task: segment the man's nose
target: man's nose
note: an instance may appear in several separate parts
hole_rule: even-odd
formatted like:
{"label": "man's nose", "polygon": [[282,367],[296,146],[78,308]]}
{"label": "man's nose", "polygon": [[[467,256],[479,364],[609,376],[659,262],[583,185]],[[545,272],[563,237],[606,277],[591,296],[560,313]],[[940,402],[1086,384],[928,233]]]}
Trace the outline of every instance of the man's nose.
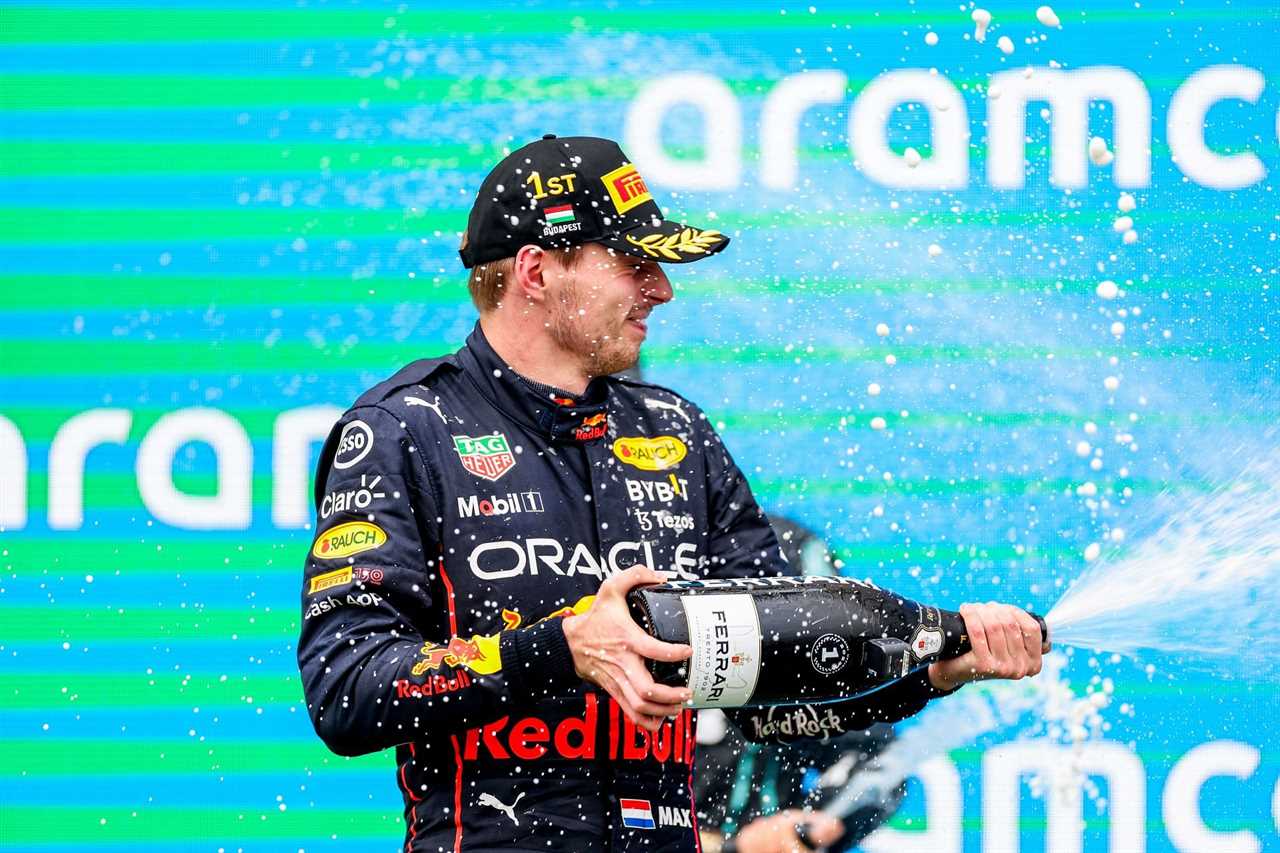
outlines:
{"label": "man's nose", "polygon": [[645,298],[657,304],[663,304],[670,301],[675,297],[670,281],[661,266],[655,263],[652,269],[645,276],[642,289]]}

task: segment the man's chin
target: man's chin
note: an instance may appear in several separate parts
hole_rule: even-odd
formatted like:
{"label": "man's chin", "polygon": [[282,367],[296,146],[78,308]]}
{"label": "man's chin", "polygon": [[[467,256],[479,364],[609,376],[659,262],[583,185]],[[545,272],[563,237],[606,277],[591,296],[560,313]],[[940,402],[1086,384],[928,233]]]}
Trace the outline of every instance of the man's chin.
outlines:
{"label": "man's chin", "polygon": [[619,373],[635,368],[639,361],[640,349],[640,344],[638,343],[633,346],[619,346],[598,354],[595,375],[607,375]]}

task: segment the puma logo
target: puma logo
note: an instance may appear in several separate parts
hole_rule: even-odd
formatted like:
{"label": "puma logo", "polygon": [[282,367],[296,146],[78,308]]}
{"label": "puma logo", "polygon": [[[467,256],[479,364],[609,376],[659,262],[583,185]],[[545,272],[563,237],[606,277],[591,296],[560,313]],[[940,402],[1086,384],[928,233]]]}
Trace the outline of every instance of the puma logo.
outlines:
{"label": "puma logo", "polygon": [[519,822],[515,814],[515,809],[519,801],[524,796],[524,792],[521,792],[510,806],[504,804],[491,794],[487,793],[483,793],[478,797],[478,804],[481,806],[489,806],[503,812],[518,826]]}
{"label": "puma logo", "polygon": [[430,403],[420,397],[409,395],[403,398],[405,403],[411,407],[424,407],[432,409],[437,415],[443,423],[447,424],[448,420],[441,410],[439,396],[435,397],[435,401]]}
{"label": "puma logo", "polygon": [[645,403],[648,408],[655,409],[663,409],[673,411],[680,415],[686,422],[692,422],[689,416],[678,403],[669,403],[665,401],[652,398],[645,398]]}

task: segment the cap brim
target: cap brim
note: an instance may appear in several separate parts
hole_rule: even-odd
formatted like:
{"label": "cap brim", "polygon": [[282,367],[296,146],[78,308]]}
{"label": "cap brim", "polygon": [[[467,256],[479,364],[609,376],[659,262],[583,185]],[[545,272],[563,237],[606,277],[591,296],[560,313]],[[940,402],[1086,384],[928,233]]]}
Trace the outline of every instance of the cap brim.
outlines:
{"label": "cap brim", "polygon": [[648,223],[628,229],[618,234],[599,238],[598,242],[617,251],[633,256],[665,263],[689,263],[703,259],[722,250],[728,245],[730,238],[715,230],[706,230],[667,220],[661,220],[654,224]]}

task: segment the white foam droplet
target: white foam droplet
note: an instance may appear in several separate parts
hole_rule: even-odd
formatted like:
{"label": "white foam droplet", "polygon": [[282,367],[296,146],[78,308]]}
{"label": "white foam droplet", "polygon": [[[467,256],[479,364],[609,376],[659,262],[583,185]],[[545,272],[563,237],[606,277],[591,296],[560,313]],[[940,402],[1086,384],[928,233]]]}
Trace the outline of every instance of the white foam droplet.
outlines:
{"label": "white foam droplet", "polygon": [[871,396],[878,396],[881,392],[881,386],[877,383],[868,383],[867,389],[867,393]]}
{"label": "white foam droplet", "polygon": [[925,34],[924,41],[929,46],[934,46],[938,44],[939,38],[937,33],[931,31]]}
{"label": "white foam droplet", "polygon": [[1136,208],[1136,202],[1134,196],[1128,193],[1121,193],[1117,205],[1118,209],[1125,214],[1132,211]]}
{"label": "white foam droplet", "polygon": [[1083,458],[1088,456],[1092,449],[1090,443],[1087,441],[1082,440],[1077,442],[1075,449],[1076,455]]}
{"label": "white foam droplet", "polygon": [[1092,435],[1096,434],[1098,429],[1096,423],[1091,421],[1087,421],[1084,425],[1084,430],[1086,434]]}
{"label": "white foam droplet", "polygon": [[1104,380],[1104,387],[1110,391],[1114,391],[1118,389],[1121,380],[1114,376],[1107,376]]}
{"label": "white foam droplet", "polygon": [[1084,559],[1089,562],[1095,561],[1100,554],[1101,549],[1099,543],[1091,543],[1084,549]]}
{"label": "white foam droplet", "polygon": [[971,18],[975,23],[974,39],[979,42],[985,42],[987,29],[992,19],[991,13],[985,9],[981,8],[975,8],[971,14]]}
{"label": "white foam droplet", "polygon": [[921,163],[922,158],[919,152],[913,147],[907,147],[904,152],[904,160],[909,168],[915,168]]}
{"label": "white foam droplet", "polygon": [[1000,98],[1003,92],[1002,88],[998,85],[994,85],[989,86],[987,92],[988,99],[992,100],[996,100]]}
{"label": "white foam droplet", "polygon": [[1136,243],[1138,239],[1138,234],[1136,230],[1130,229],[1123,234],[1123,244],[1130,245]]}
{"label": "white foam droplet", "polygon": [[1102,166],[1108,165],[1114,158],[1112,152],[1108,150],[1106,142],[1102,137],[1095,136],[1090,139],[1088,149],[1089,155],[1091,160],[1095,165]]}
{"label": "white foam droplet", "polygon": [[1123,233],[1133,229],[1133,219],[1129,216],[1119,216],[1113,223],[1113,230],[1119,233]]}
{"label": "white foam droplet", "polygon": [[890,333],[890,328],[886,323],[880,322],[875,328],[876,334],[880,337],[887,337]]}
{"label": "white foam droplet", "polygon": [[1089,481],[1077,487],[1076,492],[1077,495],[1087,497],[1091,497],[1096,496],[1098,490],[1096,484],[1091,481]]}
{"label": "white foam droplet", "polygon": [[936,257],[942,254],[943,250],[939,244],[934,243],[929,245],[928,250],[929,257]]}
{"label": "white foam droplet", "polygon": [[1119,289],[1116,283],[1111,280],[1103,280],[1096,286],[1096,292],[1099,297],[1105,300],[1110,300],[1115,299],[1118,295]]}
{"label": "white foam droplet", "polygon": [[1126,534],[1125,530],[1122,528],[1114,528],[1110,533],[1110,537],[1113,541],[1118,542],[1124,541]]}
{"label": "white foam droplet", "polygon": [[1050,6],[1043,5],[1038,7],[1035,14],[1037,19],[1043,26],[1056,28],[1061,26],[1061,22],[1059,17]]}
{"label": "white foam droplet", "polygon": [[1111,324],[1110,330],[1112,335],[1118,337],[1122,336],[1125,331],[1125,324],[1119,321],[1116,321]]}
{"label": "white foam droplet", "polygon": [[1011,39],[1007,36],[1001,36],[997,42],[997,46],[1005,55],[1011,55],[1014,51],[1014,45]]}
{"label": "white foam droplet", "polygon": [[883,430],[887,427],[886,421],[883,417],[877,416],[872,418],[870,425],[875,430]]}

